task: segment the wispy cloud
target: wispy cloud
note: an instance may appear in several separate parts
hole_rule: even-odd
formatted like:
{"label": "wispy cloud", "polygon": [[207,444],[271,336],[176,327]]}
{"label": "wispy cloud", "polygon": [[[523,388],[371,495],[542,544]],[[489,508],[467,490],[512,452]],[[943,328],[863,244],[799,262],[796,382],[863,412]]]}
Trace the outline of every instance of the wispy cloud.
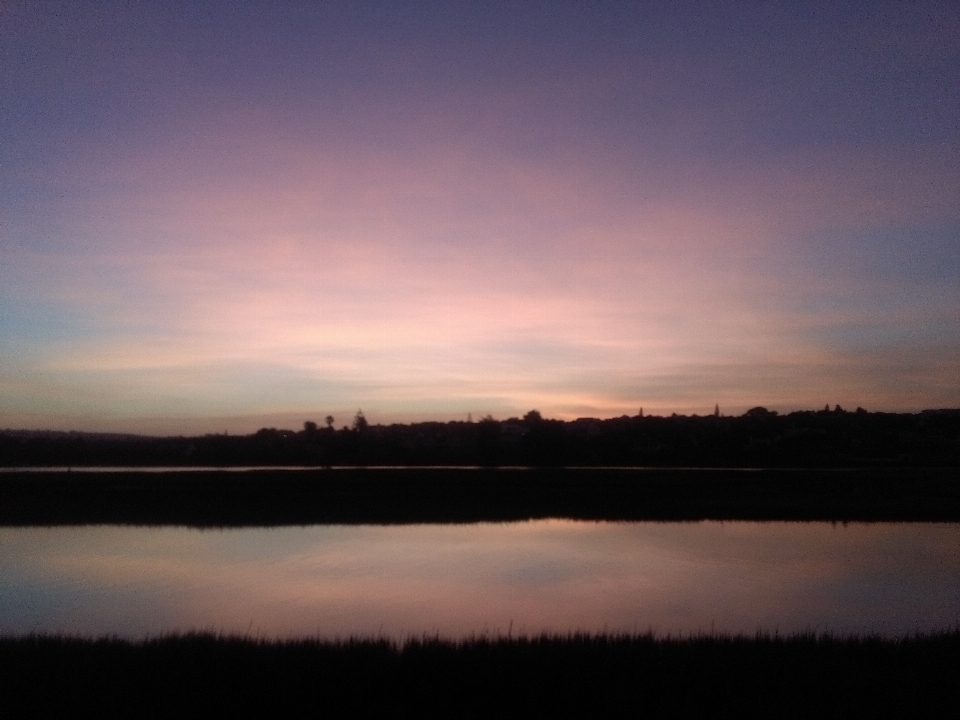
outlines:
{"label": "wispy cloud", "polygon": [[[104,69],[113,31],[78,40],[65,30],[87,21],[66,13],[56,28],[23,12],[32,34],[48,40],[9,78],[13,112],[6,150],[6,228],[0,248],[0,406],[9,425],[143,423],[176,431],[178,418],[241,418],[363,406],[390,418],[412,419],[466,413],[541,411],[564,417],[655,409],[705,412],[718,401],[735,411],[762,402],[783,410],[839,402],[896,410],[959,404],[957,280],[960,263],[960,147],[947,127],[957,111],[937,81],[957,58],[944,31],[956,14],[933,2],[942,21],[932,25],[902,8],[891,10],[905,37],[876,20],[827,9],[852,28],[846,37],[825,27],[815,54],[807,45],[814,30],[781,11],[732,17],[656,15],[650,22],[676,41],[665,45],[625,15],[600,43],[601,18],[568,26],[563,11],[530,36],[527,16],[501,37],[444,25],[414,23],[413,36],[436,38],[435,57],[378,22],[332,18],[358,41],[335,57],[305,44],[273,17],[260,28],[246,13],[233,19],[238,33],[261,38],[262,67],[255,69],[200,17],[192,30],[159,13],[154,20],[182,38],[182,56],[157,39],[117,51],[127,64],[90,79],[68,70],[55,51]],[[199,27],[208,27],[225,57],[208,65]],[[128,8],[109,22],[136,35],[147,32]],[[548,43],[549,37],[577,38],[590,53]],[[180,80],[166,84],[150,62],[169,67]],[[112,110],[98,94],[127,99]],[[694,43],[700,25],[718,30]]]}

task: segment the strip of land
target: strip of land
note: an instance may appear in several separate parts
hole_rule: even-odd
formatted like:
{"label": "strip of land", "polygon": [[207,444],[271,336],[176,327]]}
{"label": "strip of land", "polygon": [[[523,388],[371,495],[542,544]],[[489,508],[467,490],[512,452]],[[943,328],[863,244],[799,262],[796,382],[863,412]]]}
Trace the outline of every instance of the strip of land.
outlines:
{"label": "strip of land", "polygon": [[379,640],[266,642],[206,635],[175,636],[133,643],[115,639],[88,640],[42,637],[0,638],[0,708],[6,718],[122,715],[132,717],[256,717],[394,715],[403,710],[419,717],[621,717],[952,717],[960,701],[960,632],[940,635],[896,640],[817,637],[668,639],[598,636],[480,639],[457,643],[426,639],[397,644]]}
{"label": "strip of land", "polygon": [[301,431],[266,427],[250,435],[216,435],[169,437],[24,430],[0,430],[0,467],[42,466],[316,466],[609,466],[761,468],[960,467],[960,409],[927,410],[917,414],[848,412],[838,406],[833,410],[794,412],[784,416],[757,406],[738,417],[712,416],[625,416],[603,420],[585,417],[571,422],[543,418],[535,411],[499,422],[489,417],[479,422],[423,422],[410,424],[372,425],[358,412],[352,428],[320,427],[307,420]]}
{"label": "strip of land", "polygon": [[498,469],[352,468],[348,469],[143,472],[0,472],[0,526],[103,524],[174,525],[203,527],[341,524],[452,523],[558,518],[586,520],[666,520],[921,521],[960,522],[960,479],[955,468],[888,468],[831,470],[629,469]]}

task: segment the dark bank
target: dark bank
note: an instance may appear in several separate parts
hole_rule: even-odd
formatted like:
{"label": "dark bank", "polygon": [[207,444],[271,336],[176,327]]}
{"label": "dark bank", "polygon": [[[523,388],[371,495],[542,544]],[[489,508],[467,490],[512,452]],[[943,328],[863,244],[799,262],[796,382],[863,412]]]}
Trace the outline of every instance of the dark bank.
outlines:
{"label": "dark bank", "polygon": [[545,469],[355,468],[351,469],[145,472],[5,472],[0,475],[0,524],[9,526],[93,524],[181,525],[208,527],[369,523],[447,523],[562,518],[588,520],[707,520],[960,521],[960,479],[953,468],[891,468],[820,470]]}

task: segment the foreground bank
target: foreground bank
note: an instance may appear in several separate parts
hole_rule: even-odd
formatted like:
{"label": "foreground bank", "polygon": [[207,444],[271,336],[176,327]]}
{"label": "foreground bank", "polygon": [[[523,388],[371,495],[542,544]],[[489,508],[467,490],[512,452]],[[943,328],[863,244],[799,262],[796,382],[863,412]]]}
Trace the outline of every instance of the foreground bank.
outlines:
{"label": "foreground bank", "polygon": [[888,468],[827,470],[575,469],[353,468],[349,469],[143,472],[0,472],[0,525],[115,524],[182,525],[204,527],[369,523],[437,523],[523,520],[549,517],[588,520],[707,520],[960,521],[960,479],[953,468]]}
{"label": "foreground bank", "polygon": [[395,713],[405,709],[423,716],[600,716],[623,715],[649,717],[950,717],[960,698],[960,632],[898,640],[797,637],[656,639],[649,637],[574,636],[563,638],[476,639],[456,644],[437,640],[412,640],[400,645],[378,640],[260,642],[248,639],[188,635],[138,642],[39,637],[0,640],[0,704],[8,717],[53,717],[122,712],[129,717],[275,716],[279,713],[355,714],[359,712]]}

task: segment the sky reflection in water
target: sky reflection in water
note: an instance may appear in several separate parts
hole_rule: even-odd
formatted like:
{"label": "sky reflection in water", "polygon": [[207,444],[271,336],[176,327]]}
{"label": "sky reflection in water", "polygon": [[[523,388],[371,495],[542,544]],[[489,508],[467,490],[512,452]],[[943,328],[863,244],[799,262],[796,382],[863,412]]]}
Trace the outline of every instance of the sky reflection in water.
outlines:
{"label": "sky reflection in water", "polygon": [[0,529],[0,633],[19,634],[35,631],[138,637],[176,631],[203,630],[271,637],[377,635],[399,637],[585,631],[680,633],[830,632],[899,635],[957,627],[960,616],[960,525],[890,523],[839,525],[824,523],[598,523],[546,520],[507,524],[380,526],[326,526],[208,530],[103,526]]}

